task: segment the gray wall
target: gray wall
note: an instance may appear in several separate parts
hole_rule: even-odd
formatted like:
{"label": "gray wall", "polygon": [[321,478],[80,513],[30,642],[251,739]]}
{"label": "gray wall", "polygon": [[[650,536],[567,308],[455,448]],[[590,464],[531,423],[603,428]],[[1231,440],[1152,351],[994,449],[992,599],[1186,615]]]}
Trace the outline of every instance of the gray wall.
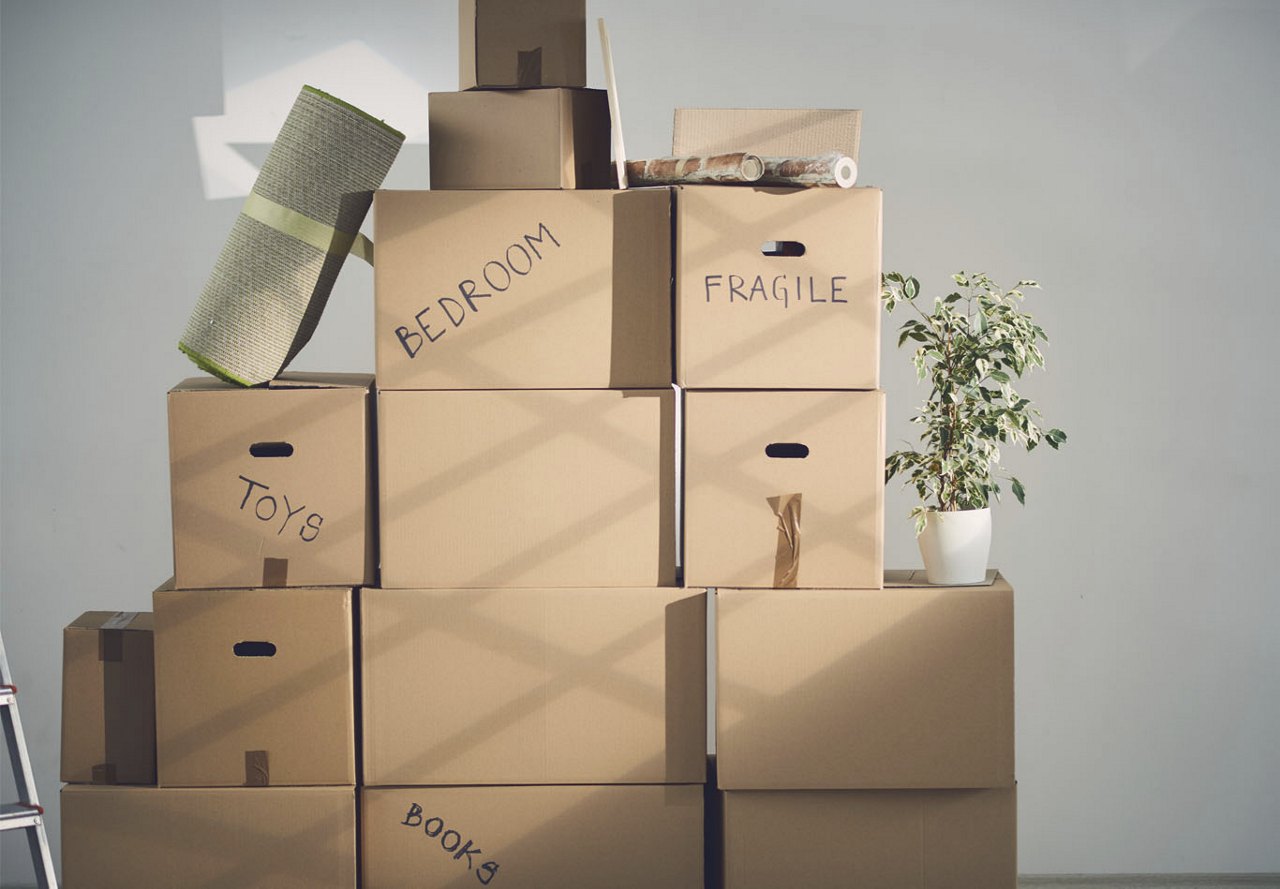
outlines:
{"label": "gray wall", "polygon": [[[1268,535],[1264,510],[1280,498],[1280,471],[1270,452],[1280,421],[1272,344],[1280,308],[1280,181],[1273,162],[1280,135],[1280,5],[1262,2],[956,0],[891,4],[739,0],[731,15],[711,0],[591,1],[590,14],[607,16],[614,39],[630,154],[664,153],[674,105],[859,107],[865,110],[861,182],[885,188],[885,267],[914,273],[932,291],[960,267],[1044,282],[1031,304],[1051,334],[1050,370],[1024,387],[1072,437],[1068,449],[1011,460],[1028,485],[1030,506],[999,506],[993,559],[1016,585],[1021,867],[1026,872],[1280,871],[1280,774],[1274,754],[1280,747],[1280,589],[1257,550]],[[171,571],[164,390],[192,370],[174,344],[237,211],[246,163],[262,157],[300,82],[308,80],[359,103],[412,133],[425,132],[424,92],[456,87],[453,2],[88,2],[4,0],[0,29],[3,212],[2,611],[4,635],[23,690],[24,714],[56,841],[61,626],[86,608],[148,609],[150,590]],[[299,369],[371,370],[372,273],[351,262]],[[883,364],[892,442],[912,433],[906,421],[922,394],[886,328]],[[905,514],[912,501],[893,489],[889,498],[887,564],[919,564]],[[388,183],[398,188],[427,185],[424,134],[404,151]],[[26,878],[25,849],[10,836],[2,846],[5,885]]]}

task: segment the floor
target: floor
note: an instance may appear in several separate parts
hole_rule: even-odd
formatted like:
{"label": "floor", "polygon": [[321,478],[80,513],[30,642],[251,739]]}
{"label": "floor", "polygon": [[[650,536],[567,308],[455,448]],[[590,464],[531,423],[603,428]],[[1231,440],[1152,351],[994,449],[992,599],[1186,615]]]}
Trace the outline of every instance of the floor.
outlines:
{"label": "floor", "polygon": [[1280,889],[1280,874],[1249,874],[1245,875],[1114,875],[1102,876],[1080,875],[1022,875],[1019,880],[1019,889],[1235,889],[1241,887]]}

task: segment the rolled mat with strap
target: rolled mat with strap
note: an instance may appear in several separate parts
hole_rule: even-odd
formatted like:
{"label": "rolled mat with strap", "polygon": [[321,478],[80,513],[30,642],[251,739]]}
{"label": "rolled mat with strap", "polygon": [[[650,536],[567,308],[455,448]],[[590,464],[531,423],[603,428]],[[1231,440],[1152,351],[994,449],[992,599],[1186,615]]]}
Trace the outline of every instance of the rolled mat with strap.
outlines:
{"label": "rolled mat with strap", "polygon": [[381,186],[405,138],[403,134],[362,111],[313,87],[304,85],[268,155],[191,316],[178,347],[204,370],[228,381],[248,386],[266,382],[279,374],[311,338],[348,251],[372,259],[368,243],[358,232],[372,202],[372,193]]}

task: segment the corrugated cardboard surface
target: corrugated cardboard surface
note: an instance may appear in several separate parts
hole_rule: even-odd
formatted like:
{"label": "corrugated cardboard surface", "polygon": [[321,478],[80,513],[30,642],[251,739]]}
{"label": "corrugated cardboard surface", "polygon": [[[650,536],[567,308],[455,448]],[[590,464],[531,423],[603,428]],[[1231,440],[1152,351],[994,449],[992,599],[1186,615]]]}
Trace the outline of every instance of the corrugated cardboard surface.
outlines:
{"label": "corrugated cardboard surface", "polygon": [[541,86],[583,87],[586,83],[586,33],[585,0],[459,0],[459,25],[460,89]]}
{"label": "corrugated cardboard surface", "polygon": [[431,93],[427,99],[431,189],[509,189],[608,188],[610,184],[610,119],[606,91],[600,90],[539,89]]}
{"label": "corrugated cardboard surface", "polygon": [[366,590],[361,594],[364,782],[369,785],[701,783],[705,778],[706,714],[706,599],[703,593],[677,589],[420,590]]}
{"label": "corrugated cardboard surface", "polygon": [[1012,589],[1002,579],[990,587],[864,590],[717,591],[717,750],[719,782],[723,789],[814,789],[1008,787],[1014,783],[1014,662]]}
{"label": "corrugated cardboard surface", "polygon": [[[881,192],[877,189],[789,189],[684,187],[676,190],[676,227],[677,379],[685,388],[874,389],[879,386],[881,236]],[[765,255],[766,243],[791,242],[803,245],[803,255]]]}
{"label": "corrugated cardboard surface", "polygon": [[362,789],[362,885],[367,889],[402,889],[407,886],[507,886],[528,889],[703,889],[703,789],[701,785],[634,786],[578,786],[558,786]]}
{"label": "corrugated cardboard surface", "polygon": [[374,199],[378,261],[375,269],[376,351],[379,389],[663,388],[672,382],[671,195],[667,188],[625,191],[505,191],[493,192],[379,191]]}
{"label": "corrugated cardboard surface", "polygon": [[1016,790],[1012,789],[918,791],[737,791],[724,793],[724,889],[778,889],[782,887],[856,887],[864,889],[1015,889],[1017,883]]}
{"label": "corrugated cardboard surface", "polygon": [[61,781],[74,783],[153,784],[156,779],[155,706],[153,617],[151,613],[123,614],[119,612],[86,612],[65,628],[63,640]]}
{"label": "corrugated cardboard surface", "polygon": [[[797,587],[879,588],[883,579],[883,463],[884,395],[879,392],[726,392],[687,392],[685,400],[685,582],[690,587],[773,587],[778,563],[779,523],[769,498],[801,494]],[[770,444],[804,444],[810,451],[805,458],[769,457],[765,451]]]}
{"label": "corrugated cardboard surface", "polygon": [[[162,588],[154,593],[156,637],[157,739],[159,782],[166,786],[235,786],[263,782],[273,785],[350,785],[355,783],[352,591],[348,589],[298,589],[179,591]],[[237,643],[266,642],[276,646],[272,657],[237,654]]]}
{"label": "corrugated cardboard surface", "polygon": [[243,788],[195,789],[90,787],[70,785],[61,790],[62,872],[64,889],[231,889],[353,889],[356,885],[356,830],[353,788]]}
{"label": "corrugated cardboard surface", "polygon": [[671,586],[674,582],[674,393],[670,390],[586,391],[588,390],[459,392],[387,391],[379,392],[380,506],[382,586],[388,588],[607,587]]}
{"label": "corrugated cardboard surface", "polygon": [[[177,588],[343,585],[374,583],[376,568],[373,501],[371,375],[289,374],[269,387],[246,389],[209,378],[188,379],[171,390],[168,398],[175,575]],[[290,456],[253,456],[250,447],[266,443],[287,443],[294,449]]]}
{"label": "corrugated cardboard surface", "polygon": [[676,108],[674,117],[673,138],[673,155],[678,157],[740,152],[779,157],[794,156],[798,157],[813,156],[839,151],[857,161],[860,141],[861,111],[832,109],[776,109]]}

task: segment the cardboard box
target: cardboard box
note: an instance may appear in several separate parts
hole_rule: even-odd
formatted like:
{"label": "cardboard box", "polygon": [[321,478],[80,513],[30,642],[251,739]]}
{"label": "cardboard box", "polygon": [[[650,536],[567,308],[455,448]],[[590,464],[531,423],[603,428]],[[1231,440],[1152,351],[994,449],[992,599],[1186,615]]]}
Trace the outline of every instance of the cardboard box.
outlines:
{"label": "cardboard box", "polygon": [[706,776],[706,595],[682,589],[642,589],[418,590],[364,590],[361,607],[364,783],[368,785],[613,784],[702,783]]}
{"label": "cardboard box", "polygon": [[743,152],[776,157],[797,157],[816,156],[838,151],[857,161],[859,156],[861,111],[842,109],[763,109],[677,108],[674,115],[673,138],[673,156],[681,157]]}
{"label": "cardboard box", "polygon": [[66,889],[146,889],[236,887],[240,889],[354,889],[357,880],[355,805],[353,788],[227,788],[215,789],[117,788],[68,785],[61,790],[62,886]]}
{"label": "cardboard box", "polygon": [[379,191],[374,199],[378,256],[375,279],[377,373],[379,389],[652,388],[672,383],[671,194],[668,188],[624,191],[516,191],[490,192]]}
{"label": "cardboard box", "polygon": [[432,189],[610,189],[617,177],[610,163],[610,118],[606,91],[581,89],[551,89],[429,93],[428,102],[430,184]]}
{"label": "cardboard box", "polygon": [[355,784],[352,590],[348,589],[303,589],[181,591],[165,588],[155,591],[157,739],[159,784],[166,786],[350,785]]}
{"label": "cardboard box", "polygon": [[211,378],[188,379],[171,390],[168,396],[175,582],[179,589],[280,586],[355,585],[375,582],[376,560],[373,512],[371,375],[289,373],[261,388],[246,389]]}
{"label": "cardboard box", "polygon": [[690,389],[876,389],[879,383],[881,240],[881,191],[869,188],[831,189],[732,188],[682,187],[676,195],[676,303],[677,381]]}
{"label": "cardboard box", "polygon": [[725,392],[687,392],[685,399],[685,581],[687,586],[718,587],[880,588],[883,568],[884,396],[879,392]]}
{"label": "cardboard box", "polygon": [[674,392],[669,390],[454,391],[380,391],[379,396],[381,575],[384,588],[605,587],[670,586],[674,584],[675,517],[674,504]]}
{"label": "cardboard box", "polygon": [[870,789],[1010,787],[1014,782],[1014,661],[1012,588],[1001,578],[988,587],[767,591],[721,589],[717,601],[717,747],[719,784],[722,789]]}
{"label": "cardboard box", "polygon": [[586,31],[585,0],[459,0],[459,29],[460,89],[518,87],[583,87],[586,83]]}
{"label": "cardboard box", "polygon": [[736,791],[723,794],[724,889],[772,889],[789,886],[861,889],[1013,889],[1017,886],[1016,791],[1012,789],[918,791]]}
{"label": "cardboard box", "polygon": [[72,783],[123,784],[155,784],[156,773],[154,657],[153,617],[152,613],[94,611],[82,615],[65,628],[63,641],[61,781]]}
{"label": "cardboard box", "polygon": [[527,889],[703,889],[703,787],[699,785],[577,786],[552,786],[361,789],[362,885],[367,889],[400,889],[404,887],[492,885]]}

